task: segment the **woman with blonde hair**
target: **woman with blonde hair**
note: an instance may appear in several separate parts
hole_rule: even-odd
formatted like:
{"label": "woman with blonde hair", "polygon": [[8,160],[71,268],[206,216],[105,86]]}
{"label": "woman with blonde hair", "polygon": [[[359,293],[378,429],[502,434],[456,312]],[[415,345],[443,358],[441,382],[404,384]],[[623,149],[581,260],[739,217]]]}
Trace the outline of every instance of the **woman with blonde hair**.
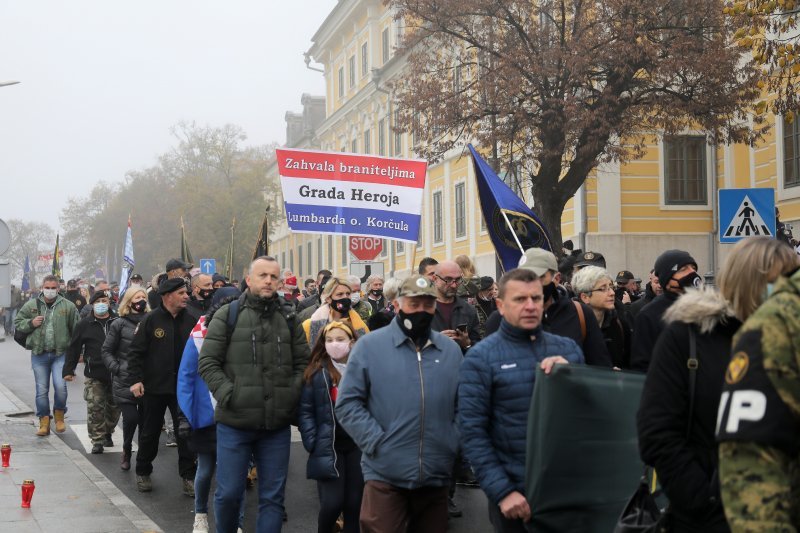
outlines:
{"label": "woman with blonde hair", "polygon": [[112,376],[112,390],[114,401],[121,411],[123,422],[123,450],[120,467],[126,471],[130,469],[133,436],[140,423],[142,406],[141,399],[135,398],[130,390],[131,382],[128,372],[128,354],[137,326],[149,310],[147,292],[143,287],[136,285],[128,288],[123,295],[118,308],[119,318],[111,323],[101,351],[102,359]]}
{"label": "woman with blonde hair", "polygon": [[752,238],[741,241],[734,246],[718,278],[719,292],[709,287],[688,290],[663,315],[667,325],[656,343],[646,380],[637,419],[640,455],[645,463],[655,467],[660,482],[670,502],[669,515],[673,532],[730,532],[721,503],[718,476],[718,460],[715,430],[718,407],[726,369],[729,361],[733,335],[769,294],[769,287],[779,276],[795,269],[799,260],[793,249],[780,241],[768,238]]}
{"label": "woman with blonde hair", "polygon": [[313,346],[324,327],[331,321],[338,321],[343,322],[350,326],[359,337],[367,333],[369,329],[356,311],[352,309],[351,287],[346,279],[332,277],[325,286],[320,295],[321,305],[302,325],[309,345]]}
{"label": "woman with blonde hair", "polygon": [[[475,298],[479,290],[480,278],[477,276],[475,267],[471,259],[465,255],[459,255],[453,260],[461,268],[463,281],[462,283],[458,288],[458,296],[468,298]],[[470,302],[470,304],[474,304],[474,302]]]}

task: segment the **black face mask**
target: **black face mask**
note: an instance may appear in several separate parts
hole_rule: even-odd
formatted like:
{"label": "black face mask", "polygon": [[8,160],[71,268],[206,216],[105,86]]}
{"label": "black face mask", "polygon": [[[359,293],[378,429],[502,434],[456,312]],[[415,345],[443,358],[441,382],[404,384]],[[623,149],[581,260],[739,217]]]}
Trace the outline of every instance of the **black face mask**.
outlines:
{"label": "black face mask", "polygon": [[351,308],[352,303],[351,299],[349,297],[336,300],[332,300],[330,305],[332,309],[333,309],[341,314],[348,314]]}
{"label": "black face mask", "polygon": [[317,293],[317,289],[316,287],[312,287],[307,289],[308,295],[316,295]]}
{"label": "black face mask", "polygon": [[399,309],[398,314],[398,322],[404,333],[418,344],[420,339],[426,339],[429,337],[434,314],[423,311],[412,313],[406,313]]}
{"label": "black face mask", "polygon": [[556,286],[554,282],[550,282],[549,284],[543,286],[543,301],[547,302],[549,300],[555,295],[557,291]]}
{"label": "black face mask", "polygon": [[381,290],[371,290],[370,293],[377,298],[378,298],[382,297],[383,293],[383,291]]}
{"label": "black face mask", "polygon": [[213,289],[202,289],[199,291],[199,295],[203,300],[207,300],[211,299],[215,291],[215,289],[211,288]]}
{"label": "black face mask", "polygon": [[678,280],[676,280],[678,284],[682,289],[693,288],[700,289],[703,285],[703,280],[701,276],[695,272],[691,272],[691,273]]}
{"label": "black face mask", "polygon": [[146,300],[139,300],[139,301],[131,303],[131,307],[135,312],[140,313],[144,312],[146,308],[147,302]]}

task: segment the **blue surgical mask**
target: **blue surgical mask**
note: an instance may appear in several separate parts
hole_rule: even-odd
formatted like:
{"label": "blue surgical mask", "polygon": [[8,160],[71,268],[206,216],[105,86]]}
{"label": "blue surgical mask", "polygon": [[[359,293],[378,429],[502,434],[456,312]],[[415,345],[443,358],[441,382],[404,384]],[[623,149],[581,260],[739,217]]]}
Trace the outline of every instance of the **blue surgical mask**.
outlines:
{"label": "blue surgical mask", "polygon": [[104,315],[108,312],[109,306],[107,303],[96,303],[92,306],[94,307],[94,311],[96,315]]}

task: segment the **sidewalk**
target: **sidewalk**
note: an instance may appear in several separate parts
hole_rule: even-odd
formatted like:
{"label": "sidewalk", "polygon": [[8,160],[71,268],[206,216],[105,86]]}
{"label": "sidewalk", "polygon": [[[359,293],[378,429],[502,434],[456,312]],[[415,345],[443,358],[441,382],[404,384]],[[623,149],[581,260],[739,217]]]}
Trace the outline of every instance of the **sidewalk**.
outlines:
{"label": "sidewalk", "polygon": [[[147,533],[161,531],[145,514],[79,452],[70,448],[54,432],[48,437],[36,437],[35,418],[31,408],[23,403],[0,382],[0,443],[10,443],[13,449],[9,468],[0,468],[0,532],[87,533]],[[24,479],[34,479],[36,487],[30,509],[21,509],[21,486]]]}

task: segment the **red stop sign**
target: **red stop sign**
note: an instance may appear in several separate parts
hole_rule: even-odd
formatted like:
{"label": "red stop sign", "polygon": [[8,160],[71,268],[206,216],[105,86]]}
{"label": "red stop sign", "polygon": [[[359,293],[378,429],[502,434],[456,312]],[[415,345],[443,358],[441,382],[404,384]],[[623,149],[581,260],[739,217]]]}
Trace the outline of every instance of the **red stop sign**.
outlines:
{"label": "red stop sign", "polygon": [[352,236],[349,239],[349,250],[356,258],[362,261],[370,261],[377,257],[382,252],[382,239],[370,237]]}

